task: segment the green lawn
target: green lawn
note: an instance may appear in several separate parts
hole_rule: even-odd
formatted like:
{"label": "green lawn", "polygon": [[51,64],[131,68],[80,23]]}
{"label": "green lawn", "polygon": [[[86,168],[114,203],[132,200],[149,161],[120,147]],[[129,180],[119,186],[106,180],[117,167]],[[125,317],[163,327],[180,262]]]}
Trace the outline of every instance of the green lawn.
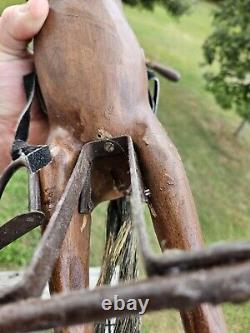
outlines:
{"label": "green lawn", "polygon": [[[212,5],[199,1],[190,14],[178,20],[168,16],[163,9],[157,8],[153,13],[137,9],[126,8],[127,15],[147,55],[158,61],[171,65],[182,73],[182,79],[180,83],[174,84],[161,80],[161,95],[159,111],[159,117],[181,153],[190,181],[197,205],[206,244],[223,240],[250,239],[250,228],[249,224],[250,208],[249,202],[250,194],[250,176],[249,167],[250,131],[247,127],[239,141],[235,141],[232,132],[241,120],[232,112],[225,113],[216,105],[212,97],[204,88],[201,45],[210,30]],[[0,218],[2,222],[18,212],[25,210],[25,195],[26,191],[24,183],[25,174],[21,173],[13,180],[0,204]],[[0,253],[0,263],[3,268],[9,265],[21,266],[26,263],[38,238],[38,233],[33,233]],[[182,331],[180,323],[176,312],[164,312],[145,316],[143,332],[148,333],[177,333]],[[243,306],[226,305],[224,309],[231,333],[250,333],[250,303]],[[99,264],[102,250],[104,235],[103,221],[101,217],[105,211],[105,204],[95,211],[92,236],[93,249],[92,254],[92,265]],[[149,230],[152,241],[154,237],[152,227],[149,221]],[[4,2],[1,1],[0,10],[4,7]]]}
{"label": "green lawn", "polygon": [[6,9],[6,7],[11,5],[23,3],[25,1],[23,0],[1,0],[0,7],[0,13],[2,12],[5,7]]}

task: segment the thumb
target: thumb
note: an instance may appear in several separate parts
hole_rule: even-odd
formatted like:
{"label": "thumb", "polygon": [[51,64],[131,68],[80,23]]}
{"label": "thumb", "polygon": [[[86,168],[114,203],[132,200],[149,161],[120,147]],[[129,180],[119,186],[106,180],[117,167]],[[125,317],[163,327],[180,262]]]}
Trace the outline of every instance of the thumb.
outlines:
{"label": "thumb", "polygon": [[25,4],[21,5],[17,5],[6,8],[0,18],[0,51],[1,55],[0,60],[21,57],[27,55],[26,52],[27,45],[30,39],[31,39],[38,33],[47,17],[49,9],[48,0],[30,0]]}

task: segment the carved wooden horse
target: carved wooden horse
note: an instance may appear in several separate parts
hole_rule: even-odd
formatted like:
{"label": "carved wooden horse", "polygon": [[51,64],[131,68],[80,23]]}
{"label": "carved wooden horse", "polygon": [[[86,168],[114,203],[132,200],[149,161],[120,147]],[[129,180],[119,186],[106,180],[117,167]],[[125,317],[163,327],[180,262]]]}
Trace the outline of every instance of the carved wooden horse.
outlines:
{"label": "carved wooden horse", "polygon": [[[46,105],[50,126],[50,132],[48,142],[52,148],[53,162],[41,171],[42,196],[44,209],[48,217],[51,215],[66,185],[82,145],[92,140],[109,138],[124,135],[131,136],[137,149],[144,182],[151,193],[149,206],[156,233],[162,250],[167,248],[196,249],[202,247],[202,238],[195,207],[189,186],[181,160],[176,149],[150,108],[148,100],[148,86],[144,54],[125,18],[118,0],[51,0],[49,17],[35,41],[35,64],[40,86]],[[91,221],[90,216],[82,216],[76,211],[73,217],[51,281],[51,292],[59,292],[88,286],[89,245]],[[180,313],[187,333],[222,333],[227,331],[223,317],[218,309],[207,305],[201,305],[197,309]],[[115,199],[122,195],[111,183],[103,186],[105,190],[102,195],[103,200]],[[63,329],[59,332],[75,333],[90,332],[92,328],[86,325]]]}

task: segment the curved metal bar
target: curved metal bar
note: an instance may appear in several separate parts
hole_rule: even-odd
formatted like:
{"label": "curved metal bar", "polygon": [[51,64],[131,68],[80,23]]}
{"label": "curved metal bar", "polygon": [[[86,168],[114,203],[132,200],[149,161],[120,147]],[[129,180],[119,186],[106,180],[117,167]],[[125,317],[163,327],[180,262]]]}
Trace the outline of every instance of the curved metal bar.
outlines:
{"label": "curved metal bar", "polygon": [[46,219],[44,214],[42,212],[34,211],[32,212],[31,212],[19,215],[9,221],[2,226],[0,228],[0,250],[1,250],[30,231],[44,224]]}
{"label": "curved metal bar", "polygon": [[0,200],[1,198],[3,193],[7,185],[14,174],[17,171],[22,167],[24,167],[28,169],[28,167],[25,160],[22,157],[13,162],[4,170],[3,174],[0,179]]}
{"label": "curved metal bar", "polygon": [[170,81],[174,82],[178,82],[181,78],[181,74],[177,71],[174,69],[169,67],[153,61],[147,60],[146,65],[147,63],[147,66],[155,71]]}
{"label": "curved metal bar", "polygon": [[25,158],[24,157],[20,157],[20,158],[11,163],[4,171],[2,176],[0,178],[0,200],[2,196],[4,191],[10,180],[13,176],[20,168],[24,167],[27,169],[29,177],[29,210],[32,211],[38,211],[41,209],[40,194],[40,185],[39,180],[38,173],[34,173],[30,172],[30,169]]}
{"label": "curved metal bar", "polygon": [[0,290],[0,304],[6,303],[30,297],[36,297],[40,296],[46,284],[50,277],[57,259],[59,255],[60,249],[72,217],[74,209],[76,208],[81,191],[88,175],[88,171],[90,167],[89,153],[88,155],[90,145],[86,144],[82,149],[77,162],[65,189],[65,191],[59,201],[40,242],[34,254],[30,264],[21,281],[20,281],[14,286]]}

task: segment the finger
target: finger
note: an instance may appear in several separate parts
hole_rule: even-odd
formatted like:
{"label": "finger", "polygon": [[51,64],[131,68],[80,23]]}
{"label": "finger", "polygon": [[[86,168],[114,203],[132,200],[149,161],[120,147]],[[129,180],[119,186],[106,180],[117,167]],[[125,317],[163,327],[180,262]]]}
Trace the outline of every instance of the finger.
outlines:
{"label": "finger", "polygon": [[27,43],[38,33],[47,17],[49,9],[48,0],[30,0],[25,4],[12,6],[5,9],[0,19],[0,52],[7,54],[11,56],[20,57],[24,55],[27,47]]}

